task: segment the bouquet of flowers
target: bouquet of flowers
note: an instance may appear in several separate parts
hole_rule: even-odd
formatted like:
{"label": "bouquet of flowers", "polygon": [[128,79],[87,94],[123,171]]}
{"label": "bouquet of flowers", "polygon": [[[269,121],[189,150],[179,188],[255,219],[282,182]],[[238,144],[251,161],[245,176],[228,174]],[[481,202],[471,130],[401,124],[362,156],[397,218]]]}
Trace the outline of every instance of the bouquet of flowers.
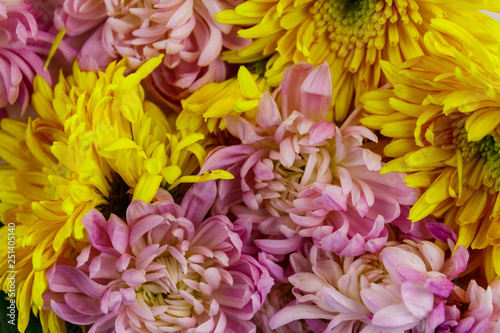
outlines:
{"label": "bouquet of flowers", "polygon": [[500,24],[482,11],[500,12],[498,0],[1,0],[0,5],[0,236],[1,332],[184,333],[393,332],[500,332]]}

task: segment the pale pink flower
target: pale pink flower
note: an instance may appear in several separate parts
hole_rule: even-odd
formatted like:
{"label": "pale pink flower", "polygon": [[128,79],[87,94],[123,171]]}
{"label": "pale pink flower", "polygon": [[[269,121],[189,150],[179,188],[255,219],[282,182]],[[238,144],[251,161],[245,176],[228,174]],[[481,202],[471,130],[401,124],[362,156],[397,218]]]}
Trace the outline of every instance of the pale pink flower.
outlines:
{"label": "pale pink flower", "polygon": [[241,140],[242,144],[226,147],[220,147],[209,153],[201,172],[212,169],[225,169],[235,176],[234,180],[221,180],[219,188],[219,196],[214,210],[225,214],[230,210],[238,217],[252,220],[263,236],[255,240],[255,244],[265,252],[280,255],[290,253],[297,249],[305,238],[312,238],[317,246],[344,256],[356,256],[368,251],[375,253],[385,245],[388,235],[386,224],[402,219],[406,220],[408,210],[403,207],[413,204],[416,199],[416,192],[404,184],[402,176],[396,173],[381,174],[381,157],[363,146],[365,140],[377,142],[377,137],[365,127],[352,125],[349,120],[341,127],[327,120],[332,93],[330,70],[326,62],[314,70],[311,64],[299,63],[286,70],[279,90],[272,96],[265,92],[257,107],[255,124],[236,116],[228,116],[224,119],[231,134]]}
{"label": "pale pink flower", "polygon": [[172,106],[179,106],[173,102],[183,98],[206,83],[227,79],[227,68],[219,57],[223,48],[236,49],[246,46],[251,41],[236,37],[236,27],[218,23],[213,16],[222,9],[231,9],[243,1],[237,0],[179,0],[166,2],[158,0],[125,1],[121,0],[65,0],[62,8],[56,11],[54,22],[58,28],[66,28],[69,35],[78,36],[91,32],[90,37],[83,45],[79,55],[81,68],[88,70],[97,70],[104,67],[111,61],[119,57],[127,58],[130,66],[135,69],[145,61],[162,53],[166,55],[163,61],[163,65],[153,72],[148,83],[153,92]]}
{"label": "pale pink flower", "polygon": [[300,319],[306,319],[315,332],[403,332],[410,329],[414,332],[431,332],[445,321],[444,302],[454,288],[453,279],[467,267],[468,251],[460,246],[451,258],[445,259],[445,253],[433,243],[425,242],[416,243],[407,239],[405,243],[391,242],[378,254],[365,254],[356,258],[339,256],[313,246],[303,254],[295,253],[290,255],[290,261],[295,273],[289,277],[296,299],[273,316],[269,325],[273,329]]}
{"label": "pale pink flower", "polygon": [[[180,206],[174,203],[172,198],[165,190],[157,194],[157,202],[151,204],[141,201],[133,201],[126,211],[126,222],[113,214],[108,221],[96,210],[88,212],[82,220],[88,232],[88,237],[91,245],[84,249],[72,265],[60,262],[53,266],[47,277],[51,292],[45,295],[45,304],[63,319],[79,325],[93,325],[89,332],[106,332],[110,330],[122,332],[251,332],[256,328],[250,321],[261,306],[273,282],[266,270],[254,258],[241,253],[242,242],[239,235],[233,231],[233,225],[226,216],[215,216],[202,221],[211,204],[210,200],[205,200],[189,192]],[[190,204],[192,198],[200,199]]]}

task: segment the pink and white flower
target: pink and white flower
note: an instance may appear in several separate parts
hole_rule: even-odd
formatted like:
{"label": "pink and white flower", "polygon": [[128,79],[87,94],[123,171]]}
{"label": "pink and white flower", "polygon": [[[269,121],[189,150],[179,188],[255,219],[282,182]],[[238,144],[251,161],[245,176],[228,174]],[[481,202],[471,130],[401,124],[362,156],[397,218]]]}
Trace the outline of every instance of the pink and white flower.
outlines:
{"label": "pink and white flower", "polygon": [[468,257],[468,252],[463,246],[458,248],[453,257],[445,259],[445,253],[433,243],[424,241],[417,244],[409,239],[405,243],[391,242],[378,254],[365,254],[357,258],[338,256],[314,246],[303,255],[295,253],[290,256],[290,261],[295,273],[288,278],[293,287],[296,301],[286,306],[271,318],[269,326],[273,329],[300,319],[306,319],[315,332],[403,332],[409,330],[413,332],[431,332],[445,322],[445,302],[455,286],[451,280],[466,269]]}
{"label": "pink and white flower", "polygon": [[97,210],[89,211],[82,220],[87,230],[90,243],[79,255],[76,263],[58,262],[47,275],[51,292],[44,296],[45,304],[63,319],[79,325],[93,325],[89,332],[106,332],[110,330],[134,332],[251,332],[256,328],[250,321],[262,305],[273,282],[266,270],[254,258],[241,253],[242,242],[239,235],[233,231],[233,224],[226,216],[216,216],[203,220],[211,204],[210,200],[200,200],[192,204],[185,200],[180,206],[174,203],[172,198],[166,191],[157,194],[158,201],[152,204],[141,201],[133,201],[126,211],[126,222],[114,214],[107,221]]}
{"label": "pink and white flower", "polygon": [[160,1],[156,0],[126,1],[104,0],[65,0],[62,8],[56,11],[55,24],[58,28],[66,28],[69,35],[78,36],[91,35],[83,45],[79,54],[80,65],[83,69],[95,71],[106,66],[111,61],[119,57],[127,58],[130,66],[135,69],[145,61],[162,53],[166,55],[162,65],[149,78],[148,85],[157,96],[173,107],[180,105],[174,102],[186,97],[195,90],[207,83],[215,81],[221,81],[227,78],[227,67],[219,57],[223,48],[238,49],[247,45],[251,42],[236,36],[237,27],[218,23],[213,16],[222,9],[231,9],[243,1],[236,0],[211,0],[207,1],[193,0]]}
{"label": "pink and white flower", "polygon": [[240,117],[227,115],[224,119],[231,134],[241,140],[242,144],[217,148],[207,157],[201,172],[212,169],[225,169],[235,176],[234,180],[221,180],[219,188],[219,195],[215,210],[224,214],[231,210],[236,216],[251,220],[263,236],[255,240],[255,244],[265,252],[280,255],[291,253],[299,247],[305,238],[312,238],[317,246],[344,256],[356,256],[368,251],[376,254],[386,243],[388,235],[386,224],[406,219],[408,210],[404,208],[416,201],[416,192],[404,184],[402,176],[396,173],[380,174],[382,165],[380,156],[363,147],[365,140],[377,142],[377,137],[365,127],[353,125],[348,121],[340,127],[327,120],[332,93],[330,70],[326,63],[314,69],[310,64],[300,63],[286,69],[280,89],[272,95],[265,93],[259,102],[256,113],[256,123],[252,123]]}

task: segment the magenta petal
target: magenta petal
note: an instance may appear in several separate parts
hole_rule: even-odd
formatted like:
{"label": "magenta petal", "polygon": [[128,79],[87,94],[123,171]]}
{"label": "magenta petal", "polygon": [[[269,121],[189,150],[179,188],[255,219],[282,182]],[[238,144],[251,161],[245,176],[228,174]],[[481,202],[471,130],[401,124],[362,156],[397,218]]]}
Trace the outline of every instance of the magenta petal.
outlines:
{"label": "magenta petal", "polygon": [[[424,288],[429,292],[435,295],[443,297],[448,297],[455,286],[453,282],[451,281],[443,274],[438,273],[431,276],[425,281]],[[430,273],[435,273],[434,271]]]}
{"label": "magenta petal", "polygon": [[95,209],[93,209],[85,214],[82,218],[82,223],[86,228],[88,232],[88,238],[91,244],[97,249],[101,251],[108,251],[112,248],[112,244],[107,233],[105,229],[106,221],[103,215]]}
{"label": "magenta petal", "polygon": [[445,306],[443,300],[440,300],[439,304],[434,308],[430,316],[429,317],[428,324],[428,328],[432,331],[433,331],[441,324],[446,320],[445,315]]}
{"label": "magenta petal", "polygon": [[316,121],[326,120],[332,99],[332,84],[330,70],[328,63],[324,62],[309,74],[301,86],[302,97],[301,102],[301,110],[305,117],[311,120]]}
{"label": "magenta petal", "polygon": [[426,222],[426,227],[432,235],[435,238],[441,242],[445,243],[446,244],[449,238],[455,242],[457,241],[457,237],[453,230],[452,230],[450,226],[446,225],[445,223],[435,222],[428,222],[427,224]]}

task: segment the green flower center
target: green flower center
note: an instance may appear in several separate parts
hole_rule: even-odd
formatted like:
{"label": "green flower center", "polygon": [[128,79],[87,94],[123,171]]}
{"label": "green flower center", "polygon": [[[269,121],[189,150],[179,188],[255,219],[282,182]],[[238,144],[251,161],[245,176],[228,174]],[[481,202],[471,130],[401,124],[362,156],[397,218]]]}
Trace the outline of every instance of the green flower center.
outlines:
{"label": "green flower center", "polygon": [[483,179],[483,185],[492,193],[500,191],[500,156],[499,152],[500,148],[500,136],[495,133],[485,136],[482,140],[472,142],[467,140],[467,133],[464,127],[466,117],[457,123],[457,127],[454,143],[457,147],[461,149],[462,157],[465,162],[471,162],[479,153],[484,161],[483,167],[484,172]]}
{"label": "green flower center", "polygon": [[[342,0],[338,1],[326,0],[315,1],[314,5],[310,8],[310,12],[313,16],[316,26],[316,35],[318,36],[323,33],[329,34],[329,38],[334,42],[340,42],[345,44],[354,46],[358,38],[363,36],[366,30],[372,30],[370,35],[374,36],[376,31],[368,28],[372,22],[372,17],[375,12],[375,3],[378,1],[370,0],[360,0],[356,1]],[[369,36],[365,36],[365,40],[368,41]]]}
{"label": "green flower center", "polygon": [[[394,24],[400,20],[405,24],[411,20],[417,23],[422,19],[418,13],[419,8],[415,1],[396,1],[364,0],[320,0],[314,2],[314,5],[310,8],[310,12],[315,22],[315,38],[326,33],[331,41],[331,49],[341,57],[346,57],[349,51],[356,47],[360,48],[366,45],[370,48],[374,47],[380,50],[385,46],[386,30],[389,23]],[[391,38],[392,42],[398,38]]]}

